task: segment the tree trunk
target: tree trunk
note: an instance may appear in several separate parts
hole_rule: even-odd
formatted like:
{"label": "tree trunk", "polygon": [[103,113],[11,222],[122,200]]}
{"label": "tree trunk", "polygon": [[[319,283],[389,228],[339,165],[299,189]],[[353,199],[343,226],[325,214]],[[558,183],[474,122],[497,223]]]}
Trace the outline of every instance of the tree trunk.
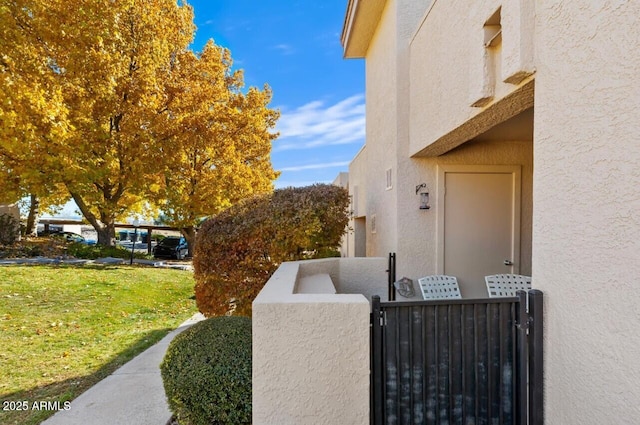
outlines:
{"label": "tree trunk", "polygon": [[93,226],[96,230],[98,238],[97,244],[107,246],[115,246],[115,223],[107,223],[100,226]]}
{"label": "tree trunk", "polygon": [[192,258],[193,256],[195,246],[196,238],[196,231],[195,229],[192,225],[191,227],[185,228],[181,228],[180,230],[182,234],[185,238],[187,242],[188,246],[188,257]]}
{"label": "tree trunk", "polygon": [[105,246],[115,246],[115,220],[103,214],[102,220],[100,220],[92,213],[87,205],[82,198],[82,197],[75,193],[70,191],[71,195],[85,218],[92,225],[96,231],[98,236],[97,244]]}
{"label": "tree trunk", "polygon": [[39,214],[39,209],[40,203],[39,198],[34,194],[30,194],[30,206],[25,229],[25,236],[37,236],[37,218]]}

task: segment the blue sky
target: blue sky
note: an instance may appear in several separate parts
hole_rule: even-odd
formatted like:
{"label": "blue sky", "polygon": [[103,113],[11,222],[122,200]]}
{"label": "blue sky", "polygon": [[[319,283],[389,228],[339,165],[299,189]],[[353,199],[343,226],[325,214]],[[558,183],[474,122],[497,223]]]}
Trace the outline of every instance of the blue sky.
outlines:
{"label": "blue sky", "polygon": [[340,39],[347,0],[300,1],[290,0],[190,0],[194,10],[197,30],[192,49],[198,52],[209,38],[230,50],[234,61],[234,67],[244,70],[245,85],[262,87],[266,82],[274,92],[271,107],[280,110],[281,114],[276,130],[281,134],[273,144],[272,159],[274,168],[282,172],[275,187],[302,186],[318,182],[331,183],[340,171],[347,171],[349,162],[363,145],[365,127],[364,60],[344,60]]}
{"label": "blue sky", "polygon": [[[282,112],[276,129],[280,134],[273,144],[272,162],[275,169],[282,172],[275,184],[276,188],[332,182],[340,171],[348,171],[348,164],[364,143],[365,121],[364,77],[364,60],[344,59],[340,36],[348,0],[324,0],[320,1],[300,0],[187,0],[194,10],[197,33],[191,48],[198,53],[209,39],[231,51],[235,69],[243,69],[246,86],[262,87],[267,83],[273,91],[271,107]],[[75,203],[71,202],[58,214],[62,216],[77,216]]]}

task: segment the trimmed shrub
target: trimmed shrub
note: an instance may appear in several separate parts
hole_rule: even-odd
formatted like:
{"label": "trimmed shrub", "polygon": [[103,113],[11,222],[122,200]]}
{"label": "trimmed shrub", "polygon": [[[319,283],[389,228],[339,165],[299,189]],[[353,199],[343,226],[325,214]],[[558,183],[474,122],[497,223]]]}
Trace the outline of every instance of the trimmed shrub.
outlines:
{"label": "trimmed shrub", "polygon": [[[111,257],[129,259],[131,255],[131,250],[118,246],[86,245],[82,243],[74,242],[67,244],[67,254],[79,259],[95,259],[103,257]],[[134,258],[147,258],[147,254],[138,252],[134,252]]]}
{"label": "trimmed shrub", "polygon": [[163,361],[160,367],[165,391],[170,408],[181,425],[242,425],[251,423],[251,320],[247,317],[233,316],[222,316],[208,319],[198,323],[176,336],[169,346]]}
{"label": "trimmed shrub", "polygon": [[349,214],[348,210],[349,202],[348,191],[334,185],[318,184],[309,187],[279,189],[270,194],[252,198],[237,204],[205,222],[198,233],[194,256],[194,269],[196,302],[199,309],[205,316],[217,316],[227,314],[250,315],[252,302],[267,281],[283,261],[339,256],[338,250],[348,222]]}

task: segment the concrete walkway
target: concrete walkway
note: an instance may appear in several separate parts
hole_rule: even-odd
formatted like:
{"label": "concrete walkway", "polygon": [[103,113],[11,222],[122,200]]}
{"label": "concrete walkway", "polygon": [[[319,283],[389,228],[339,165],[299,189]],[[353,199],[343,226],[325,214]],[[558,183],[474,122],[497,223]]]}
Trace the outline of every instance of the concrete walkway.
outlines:
{"label": "concrete walkway", "polygon": [[196,314],[162,339],[162,340],[139,355],[72,401],[69,410],[59,412],[42,423],[44,425],[165,425],[171,416],[166,400],[159,367],[170,342],[175,336],[190,326],[205,318],[200,314]]}

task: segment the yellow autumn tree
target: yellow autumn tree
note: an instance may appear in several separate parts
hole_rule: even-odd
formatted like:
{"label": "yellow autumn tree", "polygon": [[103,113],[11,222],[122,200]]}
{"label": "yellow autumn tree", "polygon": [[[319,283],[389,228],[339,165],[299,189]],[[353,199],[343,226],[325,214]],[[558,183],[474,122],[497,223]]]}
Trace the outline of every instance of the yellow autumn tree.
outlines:
{"label": "yellow autumn tree", "polygon": [[170,0],[77,0],[72,6],[62,0],[0,0],[0,50],[2,143],[0,167],[7,177],[20,179],[22,186],[43,188],[47,185],[63,185],[86,219],[98,231],[98,243],[113,245],[115,222],[151,201],[159,202],[174,223],[188,231],[200,217],[216,212],[245,195],[270,190],[275,175],[269,161],[271,135],[268,130],[274,126],[276,114],[266,108],[271,92],[251,89],[242,94],[242,74],[230,72],[230,53],[210,43],[199,56],[188,49],[195,30],[192,9],[187,3]]}
{"label": "yellow autumn tree", "polygon": [[[97,230],[99,243],[110,245],[114,243],[114,223],[143,200],[149,181],[157,178],[158,169],[150,164],[155,164],[156,150],[150,130],[164,100],[161,90],[163,75],[175,54],[187,48],[194,31],[192,9],[185,4],[179,4],[174,0],[79,0],[70,7],[67,1],[51,0],[45,2],[22,0],[1,0],[2,46],[14,43],[12,58],[3,58],[5,74],[4,90],[14,102],[4,105],[3,118],[15,131],[3,135],[3,144],[12,145],[2,154],[7,158],[18,152],[26,152],[25,145],[34,144],[27,159],[14,158],[22,166],[11,171],[25,177],[33,170],[33,158],[40,158],[39,168],[49,181],[63,184],[85,217]],[[42,115],[51,126],[42,125]]]}
{"label": "yellow autumn tree", "polygon": [[37,30],[45,19],[46,4],[42,2],[8,1],[1,0],[0,6],[0,202],[15,202],[26,196],[39,200],[39,206],[43,209],[66,202],[70,197],[63,185],[51,178],[49,170],[56,165],[48,154],[52,142],[59,143],[64,140],[67,133],[66,110],[60,90],[56,85],[48,55],[49,47]]}
{"label": "yellow autumn tree", "polygon": [[251,87],[243,94],[243,77],[240,71],[232,71],[232,59],[229,51],[209,41],[198,56],[188,50],[176,56],[166,83],[167,104],[158,131],[158,139],[163,141],[163,149],[171,154],[155,198],[170,224],[181,229],[188,242],[190,254],[195,243],[195,227],[205,218],[218,213],[241,199],[274,190],[272,182],[277,176],[270,163],[271,141],[277,136],[269,131],[275,126],[278,113],[267,107],[272,94],[266,85],[262,91]]}

